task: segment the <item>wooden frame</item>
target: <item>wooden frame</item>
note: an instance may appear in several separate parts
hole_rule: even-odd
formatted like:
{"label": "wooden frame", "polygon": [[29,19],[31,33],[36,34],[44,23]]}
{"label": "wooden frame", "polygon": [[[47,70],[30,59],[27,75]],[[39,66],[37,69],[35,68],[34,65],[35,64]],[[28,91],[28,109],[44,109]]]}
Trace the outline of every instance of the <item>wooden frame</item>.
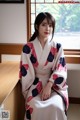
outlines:
{"label": "wooden frame", "polygon": [[[80,64],[80,49],[76,50],[72,49],[64,49],[64,52],[66,57],[66,61],[67,63]],[[31,28],[30,24],[31,20],[31,11],[30,0],[27,0],[26,5],[26,10],[27,24],[27,34],[26,32],[27,36],[27,41],[29,41],[31,34]]]}
{"label": "wooden frame", "polygon": [[26,32],[27,36],[27,41],[29,41],[31,34],[31,26],[30,28],[31,15],[30,16],[31,12],[30,0],[27,0],[26,5],[26,11],[27,23],[27,27],[26,25],[27,29],[27,34]]}
{"label": "wooden frame", "polygon": [[24,3],[24,0],[0,0],[0,3]]}

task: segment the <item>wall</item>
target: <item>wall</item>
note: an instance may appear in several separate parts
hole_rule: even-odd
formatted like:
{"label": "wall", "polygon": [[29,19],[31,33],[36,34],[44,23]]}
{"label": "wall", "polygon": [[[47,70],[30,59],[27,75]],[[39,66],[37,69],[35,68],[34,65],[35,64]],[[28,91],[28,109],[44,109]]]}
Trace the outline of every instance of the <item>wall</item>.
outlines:
{"label": "wall", "polygon": [[0,43],[25,43],[27,38],[26,35],[26,0],[25,1],[23,4],[0,4]]}
{"label": "wall", "polygon": [[68,86],[69,96],[72,97],[80,98],[80,64],[67,64],[68,71],[68,75],[67,82]]}
{"label": "wall", "polygon": [[[24,3],[22,4],[0,4],[0,43],[26,43],[27,38],[26,34],[27,30],[26,28],[27,28],[26,22],[27,24],[26,15],[26,0],[24,0]],[[8,55],[3,55],[2,58],[3,56],[3,61],[6,60],[20,60],[20,56],[19,55],[15,56],[14,54],[14,56]]]}

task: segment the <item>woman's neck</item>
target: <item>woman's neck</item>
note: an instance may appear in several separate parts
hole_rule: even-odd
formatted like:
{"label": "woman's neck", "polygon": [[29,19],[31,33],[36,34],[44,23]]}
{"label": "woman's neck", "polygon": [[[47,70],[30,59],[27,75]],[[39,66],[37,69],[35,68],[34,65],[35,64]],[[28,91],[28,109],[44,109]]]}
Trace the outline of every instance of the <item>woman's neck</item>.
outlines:
{"label": "woman's neck", "polygon": [[48,39],[49,38],[44,38],[38,37],[38,41],[39,40],[42,47],[43,49],[45,45]]}

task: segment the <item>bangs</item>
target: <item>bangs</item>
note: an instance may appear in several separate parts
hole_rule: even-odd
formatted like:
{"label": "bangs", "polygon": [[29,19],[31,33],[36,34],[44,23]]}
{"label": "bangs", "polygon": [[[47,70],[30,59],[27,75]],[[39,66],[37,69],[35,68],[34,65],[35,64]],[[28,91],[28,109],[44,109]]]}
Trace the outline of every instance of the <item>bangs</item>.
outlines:
{"label": "bangs", "polygon": [[44,18],[47,19],[48,24],[51,24],[53,27],[53,22],[50,18],[46,17],[48,18]]}
{"label": "bangs", "polygon": [[47,19],[48,24],[51,24],[54,28],[55,24],[55,20],[51,15],[47,14],[46,14],[45,18]]}

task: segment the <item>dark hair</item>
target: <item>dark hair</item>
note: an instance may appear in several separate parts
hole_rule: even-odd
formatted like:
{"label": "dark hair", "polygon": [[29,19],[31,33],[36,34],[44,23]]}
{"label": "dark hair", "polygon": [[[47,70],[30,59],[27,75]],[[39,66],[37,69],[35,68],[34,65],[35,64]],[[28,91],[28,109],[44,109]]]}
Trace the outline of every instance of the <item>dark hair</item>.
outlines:
{"label": "dark hair", "polygon": [[[33,41],[38,35],[38,29],[37,28],[40,28],[39,27],[39,26],[45,18],[46,18],[48,22],[51,21],[52,23],[53,30],[52,34],[52,38],[53,38],[55,26],[55,19],[54,18],[50,13],[46,12],[42,12],[38,14],[35,20],[34,27],[35,31],[29,41]],[[36,25],[38,27],[36,28]]]}

